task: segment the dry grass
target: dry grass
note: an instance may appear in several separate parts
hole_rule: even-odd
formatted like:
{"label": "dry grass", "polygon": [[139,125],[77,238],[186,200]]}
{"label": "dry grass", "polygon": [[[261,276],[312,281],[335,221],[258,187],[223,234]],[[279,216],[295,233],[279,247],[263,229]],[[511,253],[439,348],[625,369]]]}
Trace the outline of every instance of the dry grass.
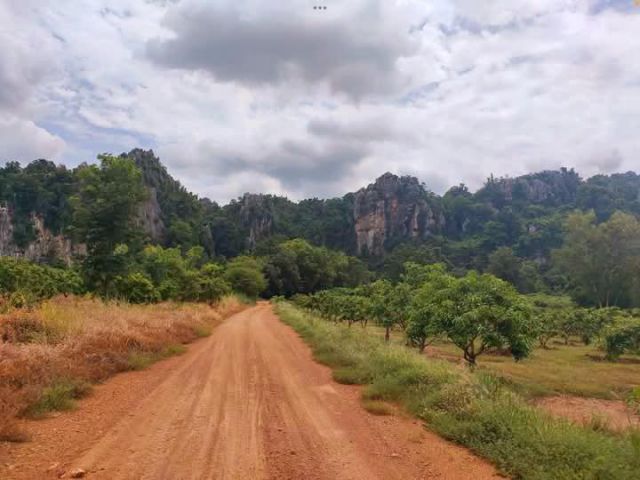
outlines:
{"label": "dry grass", "polygon": [[137,306],[119,303],[105,303],[96,299],[59,297],[44,303],[32,311],[16,311],[0,316],[0,440],[15,440],[20,438],[13,425],[13,420],[33,408],[40,414],[48,408],[67,407],[71,405],[62,398],[46,399],[53,393],[59,397],[63,391],[68,391],[71,400],[78,395],[74,389],[60,389],[65,382],[90,383],[101,381],[120,371],[142,368],[157,359],[184,352],[182,345],[205,335],[224,318],[243,307],[235,298],[227,298],[214,308],[201,304],[180,304],[166,303],[148,306]]}
{"label": "dry grass", "polygon": [[363,398],[361,402],[364,409],[370,413],[374,415],[380,416],[391,415],[393,412],[393,407],[386,402],[378,400],[366,399]]}

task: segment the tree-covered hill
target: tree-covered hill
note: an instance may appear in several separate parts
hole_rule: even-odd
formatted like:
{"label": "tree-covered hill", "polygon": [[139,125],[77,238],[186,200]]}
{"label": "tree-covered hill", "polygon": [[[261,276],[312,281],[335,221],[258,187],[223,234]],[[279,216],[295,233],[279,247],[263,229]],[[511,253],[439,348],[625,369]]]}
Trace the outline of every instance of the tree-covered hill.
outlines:
{"label": "tree-covered hill", "polygon": [[[376,271],[392,279],[397,278],[405,261],[440,262],[461,273],[469,269],[489,271],[509,280],[524,291],[538,290],[541,284],[550,290],[567,287],[566,273],[553,269],[552,252],[562,247],[569,215],[576,211],[593,211],[593,227],[610,219],[618,211],[640,216],[640,175],[630,172],[582,179],[574,170],[543,171],[514,178],[489,177],[483,187],[473,193],[463,184],[452,187],[442,197],[431,192],[418,179],[386,173],[370,185],[339,198],[292,201],[283,197],[256,193],[246,194],[224,206],[192,194],[173,178],[152,151],[136,149],[118,157],[120,172],[85,164],[73,169],[40,159],[23,166],[13,161],[0,168],[0,255],[23,256],[40,263],[69,263],[74,256],[86,254],[86,244],[99,235],[114,236],[105,249],[121,243],[154,244],[187,250],[198,245],[209,259],[228,259],[247,253],[269,255],[277,253],[280,242],[298,237],[316,245],[358,256]],[[122,198],[126,198],[133,218],[117,220],[115,211],[122,212]],[[104,225],[87,224],[87,217],[103,219]]]}

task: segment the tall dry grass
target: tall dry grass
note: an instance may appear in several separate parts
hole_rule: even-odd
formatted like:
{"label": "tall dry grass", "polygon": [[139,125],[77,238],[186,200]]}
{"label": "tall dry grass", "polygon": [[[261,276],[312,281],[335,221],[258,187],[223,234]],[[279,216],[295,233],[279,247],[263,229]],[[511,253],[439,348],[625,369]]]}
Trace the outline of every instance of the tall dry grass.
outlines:
{"label": "tall dry grass", "polygon": [[208,334],[214,326],[243,307],[236,298],[227,298],[214,308],[200,304],[179,304],[167,303],[145,306],[103,302],[95,299],[71,297],[58,297],[43,303],[33,311],[16,311],[0,316],[0,440],[20,439],[14,428],[14,419],[28,411],[52,387],[62,382],[89,383],[101,381],[118,372],[136,368],[140,365],[140,358],[151,359],[161,358],[164,352],[179,352],[177,345],[185,344]]}

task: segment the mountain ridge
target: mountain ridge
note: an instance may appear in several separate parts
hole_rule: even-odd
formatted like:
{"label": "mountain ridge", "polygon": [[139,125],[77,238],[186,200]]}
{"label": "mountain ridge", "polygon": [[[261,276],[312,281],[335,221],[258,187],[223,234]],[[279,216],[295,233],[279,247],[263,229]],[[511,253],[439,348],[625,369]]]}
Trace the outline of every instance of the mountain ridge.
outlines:
{"label": "mountain ridge", "polygon": [[[501,246],[514,247],[523,257],[544,258],[558,241],[543,238],[555,236],[563,215],[572,210],[595,210],[599,220],[607,219],[616,209],[640,215],[640,176],[634,172],[600,175],[584,179],[573,169],[546,170],[515,177],[489,177],[481,188],[472,193],[464,184],[451,187],[443,196],[433,193],[414,176],[400,176],[386,172],[368,185],[342,196],[324,199],[314,198],[293,201],[284,196],[258,193],[247,193],[223,205],[192,193],[173,177],[152,150],[135,149],[120,156],[131,160],[140,170],[148,195],[139,208],[137,222],[151,243],[185,248],[200,244],[209,256],[233,257],[245,251],[253,251],[272,239],[302,237],[314,243],[365,257],[381,257],[403,243],[417,244],[439,240],[473,244],[485,254]],[[0,171],[0,205],[4,208],[0,225],[0,255],[24,256],[39,261],[49,261],[51,257],[62,256],[66,263],[82,248],[69,244],[72,234],[69,199],[73,194],[75,174],[83,165],[71,170],[45,160],[36,160],[23,168],[15,162],[7,163]],[[43,235],[59,240],[42,242]]]}

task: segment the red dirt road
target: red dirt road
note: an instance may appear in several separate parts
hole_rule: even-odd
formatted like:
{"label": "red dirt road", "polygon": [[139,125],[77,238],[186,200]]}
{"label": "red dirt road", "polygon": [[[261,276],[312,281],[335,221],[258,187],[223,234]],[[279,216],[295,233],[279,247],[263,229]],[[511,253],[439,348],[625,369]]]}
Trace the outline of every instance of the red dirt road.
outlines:
{"label": "red dirt road", "polygon": [[399,415],[380,417],[367,413],[359,404],[360,388],[333,383],[329,369],[314,362],[309,349],[293,331],[279,321],[268,304],[262,304],[231,317],[215,330],[212,336],[195,344],[185,355],[161,362],[144,371],[121,374],[100,387],[74,411],[42,421],[24,423],[33,440],[26,444],[0,445],[0,479],[68,478],[72,468],[83,468],[88,479],[248,479],[368,479],[498,479],[493,467],[464,450],[425,430],[418,422]]}

